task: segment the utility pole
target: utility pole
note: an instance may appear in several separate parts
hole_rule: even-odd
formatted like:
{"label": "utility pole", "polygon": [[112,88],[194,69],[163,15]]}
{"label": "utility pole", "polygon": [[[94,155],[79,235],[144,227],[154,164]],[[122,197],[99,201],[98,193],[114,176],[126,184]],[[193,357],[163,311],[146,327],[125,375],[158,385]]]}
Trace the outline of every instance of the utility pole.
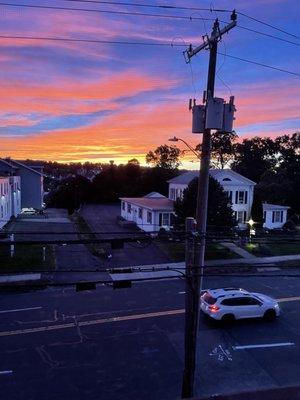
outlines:
{"label": "utility pole", "polygon": [[[196,244],[193,238],[194,248],[194,262],[190,263],[190,258],[187,258],[190,250],[187,244],[186,267],[186,274],[185,327],[185,364],[183,376],[182,391],[182,398],[191,398],[194,394],[194,380],[196,364],[197,344],[197,338],[199,326],[199,308],[200,296],[204,271],[204,257],[205,253],[208,194],[210,159],[211,137],[211,129],[205,129],[203,133],[202,147],[198,185],[197,206],[196,215],[198,239]],[[227,32],[236,26],[236,14],[234,10],[231,16],[232,22],[220,30],[218,18],[215,20],[212,31],[211,36],[206,38],[203,44],[194,49],[190,46],[185,54],[187,62],[200,51],[208,48],[210,52],[208,73],[207,90],[207,98],[213,98],[214,94],[218,41],[220,41],[223,34]],[[187,228],[187,242],[190,235]]]}

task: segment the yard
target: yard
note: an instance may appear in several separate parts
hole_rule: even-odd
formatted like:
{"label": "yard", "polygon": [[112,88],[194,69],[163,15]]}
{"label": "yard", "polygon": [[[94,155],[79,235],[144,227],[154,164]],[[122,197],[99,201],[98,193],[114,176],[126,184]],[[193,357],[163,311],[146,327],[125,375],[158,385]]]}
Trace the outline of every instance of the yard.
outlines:
{"label": "yard", "polygon": [[294,241],[281,243],[279,241],[272,243],[259,243],[247,244],[245,247],[246,250],[259,257],[268,256],[274,256],[289,255],[300,254],[300,242],[292,242]]}
{"label": "yard", "polygon": [[[165,252],[172,262],[180,262],[185,260],[185,242],[176,242],[160,241],[155,242],[156,246],[160,248],[164,252]],[[205,257],[206,260],[221,259],[230,259],[239,258],[239,256],[229,250],[221,245],[216,243],[217,244],[208,244],[206,248]]]}
{"label": "yard", "polygon": [[53,246],[46,245],[44,251],[42,245],[15,245],[14,253],[12,255],[11,252],[10,245],[1,243],[0,246],[0,273],[12,273],[40,271],[51,271],[55,270],[55,261],[54,250]]}

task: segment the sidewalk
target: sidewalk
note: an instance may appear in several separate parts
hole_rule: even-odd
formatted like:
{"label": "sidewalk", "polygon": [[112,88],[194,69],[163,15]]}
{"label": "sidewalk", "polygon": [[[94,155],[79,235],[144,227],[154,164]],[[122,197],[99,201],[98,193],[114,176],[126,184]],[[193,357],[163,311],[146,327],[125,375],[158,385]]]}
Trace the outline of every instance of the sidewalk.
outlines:
{"label": "sidewalk", "polygon": [[234,253],[235,253],[242,257],[242,258],[249,259],[256,259],[257,257],[242,248],[231,242],[222,242],[221,244],[222,246],[227,248]]}
{"label": "sidewalk", "polygon": [[[0,285],[22,284],[27,285],[30,283],[45,285],[50,284],[58,285],[71,284],[75,284],[79,282],[101,282],[110,283],[114,281],[127,280],[167,279],[183,276],[185,266],[185,262],[171,263],[133,266],[135,272],[128,272],[128,267],[124,269],[125,273],[111,273],[107,270],[91,272],[59,271],[49,274],[30,274],[0,275]],[[210,260],[205,263],[206,267],[228,267],[240,265],[247,267],[256,267],[293,260],[299,260],[300,267],[300,254],[298,255],[291,255],[268,257],[262,257],[238,259]],[[263,272],[265,268],[257,268],[255,272]],[[120,271],[122,268],[118,268]]]}

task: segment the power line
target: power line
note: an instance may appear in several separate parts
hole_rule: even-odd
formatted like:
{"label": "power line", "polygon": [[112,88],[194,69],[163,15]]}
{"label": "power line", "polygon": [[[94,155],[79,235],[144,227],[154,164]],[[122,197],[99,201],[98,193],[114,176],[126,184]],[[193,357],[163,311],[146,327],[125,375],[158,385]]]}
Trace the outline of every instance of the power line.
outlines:
{"label": "power line", "polygon": [[274,35],[263,32],[256,30],[237,24],[237,27],[244,30],[268,37],[284,42],[298,46],[300,46],[300,43],[297,43]]}
{"label": "power line", "polygon": [[[6,6],[21,7],[31,8],[60,10],[92,12],[105,13],[118,14],[122,15],[143,16],[148,17],[169,18],[191,20],[200,20],[213,21],[213,18],[207,18],[187,16],[169,15],[159,14],[139,13],[135,13],[123,11],[103,10],[64,7],[56,6],[33,5],[23,4],[18,4],[6,3],[0,2],[0,5]],[[241,29],[245,30],[268,37],[291,44],[298,46],[300,45],[300,43],[293,42],[267,33],[258,31],[241,25],[236,25]],[[132,42],[128,42],[125,44],[133,44],[152,45],[147,43]],[[193,10],[198,8],[178,7],[181,9],[187,9]],[[169,44],[156,44],[163,46],[169,46]],[[61,39],[50,38],[47,40],[59,40]],[[228,10],[213,10],[218,11],[229,12]],[[105,43],[107,41],[96,41],[94,42]],[[210,9],[198,9],[200,10],[211,11]],[[169,6],[165,8],[175,8],[175,6]],[[83,42],[86,40],[82,39],[77,41]],[[76,0],[63,0],[66,1],[78,1]],[[134,5],[131,3],[126,3],[127,5]],[[119,4],[118,1],[113,3]],[[173,46],[180,46],[178,45],[170,45]],[[111,4],[108,1],[107,4]],[[225,23],[225,21],[219,21]],[[125,4],[125,3],[120,3],[121,4]]]}
{"label": "power line", "polygon": [[[52,41],[78,42],[92,43],[97,44],[105,44],[128,45],[158,46],[163,47],[169,46],[172,47],[185,47],[184,44],[161,43],[143,42],[138,42],[116,41],[103,40],[89,39],[76,39],[56,37],[41,37],[17,35],[0,35],[0,39],[17,39],[21,40]],[[276,67],[269,65],[246,59],[231,55],[220,52],[218,54],[241,61],[248,63],[252,63],[252,64],[286,73],[297,76],[300,76],[300,74],[295,72]]]}
{"label": "power line", "polygon": [[110,5],[119,5],[126,6],[143,7],[150,8],[169,9],[186,10],[195,11],[206,11],[213,12],[211,11],[222,12],[231,13],[232,11],[233,10],[219,9],[204,8],[192,7],[179,6],[169,5],[164,5],[160,4],[154,5],[155,4],[137,3],[112,1],[92,0],[63,0],[63,1],[79,3],[105,4]]}
{"label": "power line", "polygon": [[220,52],[217,54],[224,55],[227,57],[241,61],[248,63],[249,63],[263,67],[279,71],[285,73],[297,76],[300,76],[300,73],[294,72],[280,68],[265,64],[250,60],[227,54]]}
{"label": "power line", "polygon": [[[102,4],[111,5],[131,6],[138,7],[154,8],[163,9],[185,10],[192,11],[201,11],[216,12],[231,13],[233,10],[221,9],[209,8],[189,7],[183,6],[165,5],[159,4],[155,5],[146,3],[137,3],[112,1],[92,0],[62,0],[64,1],[76,3]],[[248,14],[237,11],[236,10],[237,14],[244,16],[249,19],[269,27],[280,32],[295,38],[300,39],[300,37],[287,31],[270,24],[251,16]]]}
{"label": "power line", "polygon": [[75,39],[71,38],[53,37],[37,37],[33,36],[13,35],[0,35],[0,39],[18,39],[22,40],[51,41],[74,42],[92,43],[99,44],[108,44],[127,45],[131,45],[154,46],[158,46],[179,47],[183,47],[183,44],[162,43],[148,42],[142,42],[120,41],[103,40],[93,39]]}
{"label": "power line", "polygon": [[[138,12],[122,11],[105,10],[95,9],[77,8],[73,8],[57,6],[35,5],[23,4],[16,4],[0,2],[0,5],[4,6],[19,7],[26,8],[55,10],[70,11],[90,12],[97,13],[102,13],[122,15],[139,16],[149,17],[164,18],[176,19],[189,20],[203,20],[203,18],[188,16],[184,16],[164,14],[142,13]],[[208,21],[213,21],[213,18],[204,18]]]}
{"label": "power line", "polygon": [[238,14],[243,16],[249,19],[264,25],[269,27],[280,32],[290,36],[296,38],[300,40],[300,37],[294,34],[270,24],[258,19],[247,14],[246,13],[238,12]]}

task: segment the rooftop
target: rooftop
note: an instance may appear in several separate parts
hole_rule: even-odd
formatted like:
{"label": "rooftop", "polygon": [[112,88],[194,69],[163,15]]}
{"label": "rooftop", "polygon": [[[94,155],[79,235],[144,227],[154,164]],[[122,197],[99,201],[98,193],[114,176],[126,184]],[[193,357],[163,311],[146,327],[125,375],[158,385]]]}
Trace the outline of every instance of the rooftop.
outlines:
{"label": "rooftop", "polygon": [[289,206],[275,205],[276,204],[263,203],[263,211],[265,211],[286,210],[290,208]]}
{"label": "rooftop", "polygon": [[139,207],[146,208],[152,210],[173,211],[173,201],[172,201],[165,197],[154,198],[152,197],[144,197],[132,198],[122,197],[121,200],[137,206]]}
{"label": "rooftop", "polygon": [[[246,183],[251,185],[255,185],[255,182],[230,169],[210,169],[209,174],[210,172],[210,176],[219,181],[222,181],[222,177],[223,177],[227,184],[232,179],[228,178],[229,176],[234,180],[243,181],[241,182]],[[168,181],[168,183],[179,184],[183,184],[187,185],[195,178],[199,176],[199,171],[188,171]]]}

